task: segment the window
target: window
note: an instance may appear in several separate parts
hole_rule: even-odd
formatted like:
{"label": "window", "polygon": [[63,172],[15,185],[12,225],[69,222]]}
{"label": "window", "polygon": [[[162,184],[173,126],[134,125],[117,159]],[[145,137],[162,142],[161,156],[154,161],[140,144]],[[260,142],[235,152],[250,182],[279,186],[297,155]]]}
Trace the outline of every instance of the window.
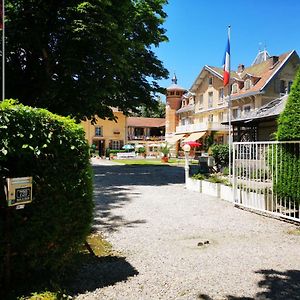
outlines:
{"label": "window", "polygon": [[235,83],[232,85],[232,93],[237,93],[238,91],[238,85],[239,84]]}
{"label": "window", "polygon": [[219,91],[219,102],[223,102],[224,98],[224,88],[220,88]]}
{"label": "window", "polygon": [[178,91],[176,91],[176,95],[180,95],[180,92]]}
{"label": "window", "polygon": [[249,79],[248,78],[245,82],[245,90],[246,90],[250,89],[251,85],[251,80]]}
{"label": "window", "polygon": [[209,77],[208,80],[208,84],[211,85],[213,84],[213,77]]}
{"label": "window", "polygon": [[199,96],[199,107],[202,108],[203,106],[203,94]]}
{"label": "window", "polygon": [[213,92],[209,92],[208,95],[208,108],[212,108],[213,106]]}
{"label": "window", "polygon": [[219,122],[223,122],[224,118],[224,113],[223,112],[219,112],[218,116],[218,120]]}
{"label": "window", "polygon": [[95,136],[97,136],[102,137],[103,135],[103,128],[99,126],[96,126],[95,129]]}
{"label": "window", "polygon": [[169,93],[171,94],[169,95],[174,95],[174,91],[173,91]]}
{"label": "window", "polygon": [[232,111],[232,117],[235,119],[240,117],[241,116],[241,112],[240,108],[234,108]]}
{"label": "window", "polygon": [[118,150],[121,149],[123,142],[124,141],[116,140],[112,140],[110,144],[110,148],[114,150]]}
{"label": "window", "polygon": [[285,80],[280,80],[280,93],[282,94],[286,94],[287,90],[286,84]]}
{"label": "window", "polygon": [[243,111],[246,116],[251,110],[251,105],[246,105],[243,107]]}
{"label": "window", "polygon": [[208,122],[213,122],[213,114],[210,114],[208,117]]}

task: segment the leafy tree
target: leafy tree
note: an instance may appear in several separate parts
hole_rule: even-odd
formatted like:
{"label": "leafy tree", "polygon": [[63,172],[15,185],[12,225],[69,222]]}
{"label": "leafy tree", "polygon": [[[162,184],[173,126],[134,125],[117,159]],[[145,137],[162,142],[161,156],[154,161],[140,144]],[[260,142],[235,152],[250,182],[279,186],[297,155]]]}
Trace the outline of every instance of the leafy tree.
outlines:
{"label": "leafy tree", "polygon": [[160,118],[165,118],[165,114],[166,104],[159,98],[158,98],[156,103],[155,106],[150,108],[144,105],[137,108],[138,111],[135,113],[133,113],[133,116],[140,117]]}
{"label": "leafy tree", "polygon": [[158,86],[157,80],[167,77],[168,73],[154,53],[151,47],[158,47],[161,42],[167,41],[165,30],[162,26],[166,17],[163,6],[168,0],[81,0],[65,1],[51,0],[47,1],[39,0],[6,0],[6,98],[15,98],[27,105],[47,108],[51,111],[63,115],[70,115],[80,119],[91,118],[96,114],[100,117],[113,117],[110,107],[117,107],[126,113],[130,111],[136,111],[136,107],[143,105],[150,107],[155,106],[154,94],[164,90]]}
{"label": "leafy tree", "polygon": [[[288,197],[298,203],[300,203],[300,155],[299,157],[300,147],[298,143],[284,143],[277,146],[275,154],[277,157],[277,166],[273,168],[277,173],[276,181],[274,181],[274,189],[280,197]],[[278,122],[277,139],[280,141],[299,141],[300,139],[300,67],[294,81],[284,110],[279,117]]]}

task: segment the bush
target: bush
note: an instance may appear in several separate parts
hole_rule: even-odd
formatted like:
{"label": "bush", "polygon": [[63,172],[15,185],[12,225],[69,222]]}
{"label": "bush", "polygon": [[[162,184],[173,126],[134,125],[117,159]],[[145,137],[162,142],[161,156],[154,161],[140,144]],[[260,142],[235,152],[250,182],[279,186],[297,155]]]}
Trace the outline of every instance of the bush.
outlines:
{"label": "bush", "polygon": [[227,144],[215,144],[211,146],[212,156],[214,157],[218,172],[223,168],[228,166],[229,164],[229,145]]}
{"label": "bush", "polygon": [[[277,180],[274,184],[274,189],[279,196],[284,197],[289,197],[300,204],[300,157],[299,144],[279,144],[277,150],[278,160],[278,175]],[[299,67],[296,77],[294,81],[284,110],[279,117],[278,122],[277,139],[280,141],[300,141],[300,121],[299,123],[300,115],[300,69]]]}
{"label": "bush", "polygon": [[[43,109],[35,109],[6,100],[0,104],[0,177],[14,177],[33,176],[33,200],[31,204],[27,204],[23,210],[11,209],[12,226],[11,231],[11,250],[12,256],[11,269],[14,275],[28,276],[32,272],[47,271],[48,273],[54,271],[58,272],[74,255],[78,251],[79,247],[84,241],[90,230],[93,209],[92,190],[92,174],[89,159],[89,147],[85,141],[83,129],[71,119],[58,116]],[[0,224],[1,235],[0,254],[0,271],[2,269],[4,250],[3,236],[5,204],[0,194],[0,209],[1,213]]]}
{"label": "bush", "polygon": [[202,174],[195,174],[194,175],[193,174],[191,178],[193,179],[200,180],[205,180],[207,177]]}

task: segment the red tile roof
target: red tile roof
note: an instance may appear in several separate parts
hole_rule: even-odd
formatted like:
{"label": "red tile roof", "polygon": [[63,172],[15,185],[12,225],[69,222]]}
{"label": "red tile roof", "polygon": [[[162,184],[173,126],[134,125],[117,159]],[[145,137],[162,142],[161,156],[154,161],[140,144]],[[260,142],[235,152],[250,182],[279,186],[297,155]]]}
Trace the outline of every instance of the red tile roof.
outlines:
{"label": "red tile roof", "polygon": [[[249,74],[260,79],[253,85],[252,85],[250,89],[242,89],[231,95],[234,97],[242,96],[242,95],[254,92],[258,92],[264,89],[265,86],[268,82],[283,65],[285,61],[294,51],[290,51],[279,56],[278,61],[273,66],[273,61],[272,57],[261,63],[253,65],[244,69],[244,70],[240,75],[236,72],[231,72],[231,77],[232,79],[236,78],[238,80],[242,79],[246,74]],[[221,68],[209,66],[213,70],[223,76],[223,69]]]}
{"label": "red tile roof", "polygon": [[154,118],[136,117],[128,117],[127,120],[127,126],[136,127],[161,127],[165,126],[165,118]]}

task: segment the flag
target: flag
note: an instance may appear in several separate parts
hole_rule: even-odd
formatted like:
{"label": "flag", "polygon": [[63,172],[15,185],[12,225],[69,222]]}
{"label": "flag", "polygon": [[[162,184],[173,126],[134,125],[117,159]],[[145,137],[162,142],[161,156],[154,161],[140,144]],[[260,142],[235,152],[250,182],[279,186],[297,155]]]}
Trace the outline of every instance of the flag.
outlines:
{"label": "flag", "polygon": [[227,44],[224,56],[223,63],[224,67],[223,82],[224,86],[225,86],[229,83],[230,79],[230,26],[228,29],[228,37]]}

